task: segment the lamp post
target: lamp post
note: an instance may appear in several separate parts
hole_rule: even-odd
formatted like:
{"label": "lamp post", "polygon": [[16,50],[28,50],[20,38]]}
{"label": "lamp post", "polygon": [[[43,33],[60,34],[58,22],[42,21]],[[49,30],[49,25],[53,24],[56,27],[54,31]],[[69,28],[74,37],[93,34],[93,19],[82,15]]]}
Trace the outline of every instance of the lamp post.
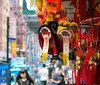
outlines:
{"label": "lamp post", "polygon": [[7,17],[7,58],[6,62],[9,63],[9,17]]}

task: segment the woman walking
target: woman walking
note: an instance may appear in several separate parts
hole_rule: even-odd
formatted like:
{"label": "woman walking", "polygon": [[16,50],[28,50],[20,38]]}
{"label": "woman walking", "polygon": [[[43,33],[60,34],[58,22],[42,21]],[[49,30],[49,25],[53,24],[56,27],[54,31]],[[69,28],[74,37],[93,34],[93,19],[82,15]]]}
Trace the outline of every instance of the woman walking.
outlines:
{"label": "woman walking", "polygon": [[16,85],[34,85],[34,83],[30,76],[29,75],[26,69],[21,69],[21,70],[18,75],[16,79]]}

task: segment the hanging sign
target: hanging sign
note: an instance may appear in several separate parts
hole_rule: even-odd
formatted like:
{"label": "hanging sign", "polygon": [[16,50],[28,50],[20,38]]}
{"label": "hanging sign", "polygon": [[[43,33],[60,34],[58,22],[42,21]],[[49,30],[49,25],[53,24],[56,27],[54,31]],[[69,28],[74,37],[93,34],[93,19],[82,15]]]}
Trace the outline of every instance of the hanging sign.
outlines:
{"label": "hanging sign", "polygon": [[23,14],[27,15],[28,13],[28,15],[32,14],[36,14],[36,9],[35,2],[36,4],[35,0],[23,0]]}

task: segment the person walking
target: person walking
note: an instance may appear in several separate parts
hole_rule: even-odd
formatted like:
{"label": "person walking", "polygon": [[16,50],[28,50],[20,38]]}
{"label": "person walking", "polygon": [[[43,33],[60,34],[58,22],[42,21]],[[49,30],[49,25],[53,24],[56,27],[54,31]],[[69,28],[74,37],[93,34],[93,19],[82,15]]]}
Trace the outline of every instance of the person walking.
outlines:
{"label": "person walking", "polygon": [[40,77],[41,85],[47,85],[48,81],[48,69],[47,69],[45,64],[43,64],[43,66],[40,70],[39,68],[39,73]]}
{"label": "person walking", "polygon": [[63,71],[62,68],[59,67],[57,72],[53,77],[51,80],[52,81],[51,85],[64,85],[64,76],[62,74]]}
{"label": "person walking", "polygon": [[16,78],[16,85],[34,85],[34,83],[30,76],[29,75],[26,69],[21,69],[21,70]]}

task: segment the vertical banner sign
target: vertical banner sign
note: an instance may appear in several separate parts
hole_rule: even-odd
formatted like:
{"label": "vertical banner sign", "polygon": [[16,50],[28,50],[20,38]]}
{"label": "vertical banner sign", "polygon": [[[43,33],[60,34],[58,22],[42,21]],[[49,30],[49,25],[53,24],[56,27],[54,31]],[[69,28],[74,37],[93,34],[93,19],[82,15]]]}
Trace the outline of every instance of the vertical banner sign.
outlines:
{"label": "vertical banner sign", "polygon": [[12,42],[12,54],[16,54],[16,42]]}
{"label": "vertical banner sign", "polygon": [[15,14],[14,15],[13,10],[10,10],[10,15],[9,22],[10,26],[9,33],[9,41],[16,40],[16,33],[17,23],[16,25],[17,22]]}

